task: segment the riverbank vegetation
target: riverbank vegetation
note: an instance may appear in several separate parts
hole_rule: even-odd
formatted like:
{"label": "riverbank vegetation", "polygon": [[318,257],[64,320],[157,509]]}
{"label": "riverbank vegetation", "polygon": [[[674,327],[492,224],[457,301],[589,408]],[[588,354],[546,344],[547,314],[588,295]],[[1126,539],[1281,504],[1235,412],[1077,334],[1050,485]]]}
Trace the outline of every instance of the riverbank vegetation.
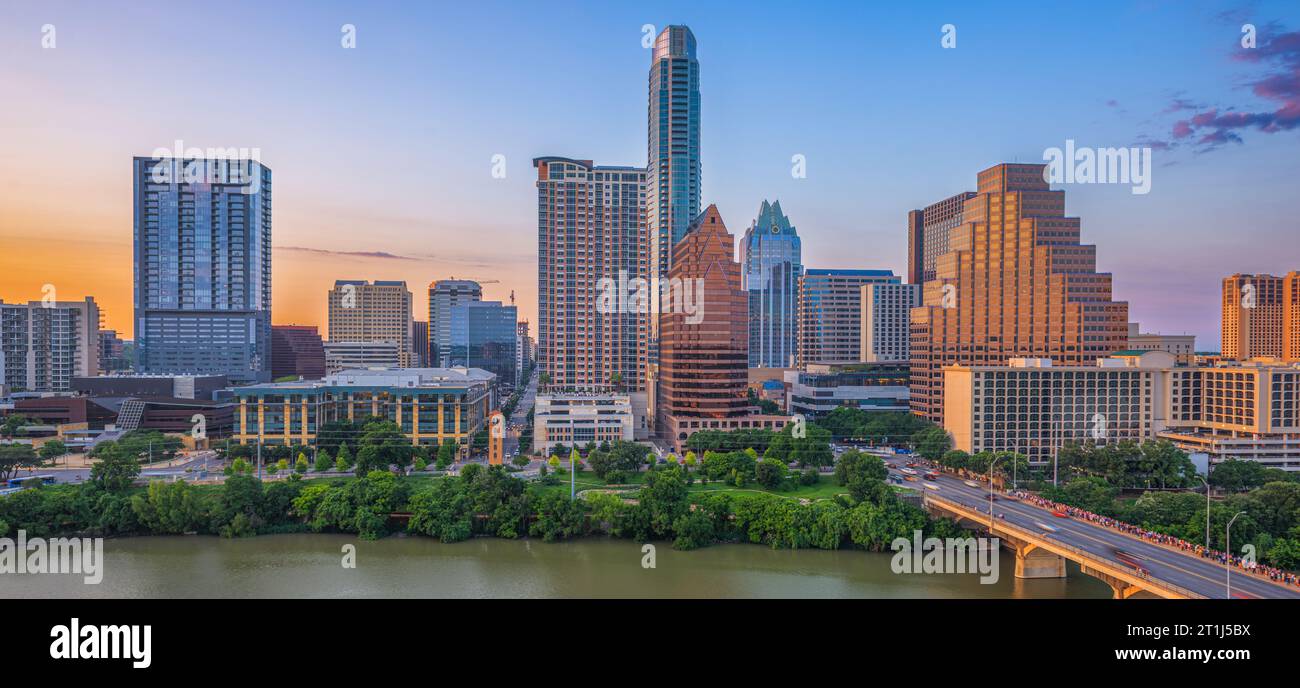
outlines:
{"label": "riverbank vegetation", "polygon": [[[885,469],[878,458],[853,452],[841,461],[834,478],[817,476],[813,484],[800,484],[803,474],[784,478],[773,490],[761,486],[757,461],[753,486],[741,490],[723,480],[705,483],[683,465],[669,464],[638,473],[625,492],[592,490],[573,501],[558,480],[523,480],[499,466],[465,465],[458,476],[406,476],[390,470],[372,470],[363,477],[303,479],[297,472],[282,480],[261,482],[244,462],[220,485],[196,485],[182,481],[132,486],[140,467],[133,456],[110,445],[87,484],[35,487],[0,500],[0,535],[23,529],[32,537],[67,535],[105,536],[195,533],[235,537],[284,532],[349,532],[371,540],[403,531],[454,542],[477,536],[516,538],[528,536],[550,541],[586,536],[671,540],[680,549],[692,549],[720,542],[752,542],[776,548],[858,548],[883,551],[895,537],[910,537],[914,529],[942,537],[960,532],[951,521],[930,519],[923,510],[899,497],[884,481]],[[722,478],[737,469],[726,461],[710,467]],[[811,494],[820,486],[825,497],[794,497],[779,490]],[[595,472],[583,472],[589,482]]]}

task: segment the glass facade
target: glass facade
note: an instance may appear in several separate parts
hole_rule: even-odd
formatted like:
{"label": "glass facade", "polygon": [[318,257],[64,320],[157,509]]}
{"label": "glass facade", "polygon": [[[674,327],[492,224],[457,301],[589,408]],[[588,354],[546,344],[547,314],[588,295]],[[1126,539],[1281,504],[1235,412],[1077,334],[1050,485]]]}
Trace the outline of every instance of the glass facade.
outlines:
{"label": "glass facade", "polygon": [[198,373],[227,375],[232,382],[267,381],[270,377],[271,272],[271,170],[252,160],[137,158],[133,160],[134,208],[134,301],[139,372],[146,373]]}
{"label": "glass facade", "polygon": [[478,368],[494,373],[502,382],[512,384],[516,383],[516,360],[515,353],[517,326],[517,310],[515,306],[504,306],[501,302],[473,301],[453,307],[450,312],[450,365]]}
{"label": "glass facade", "polygon": [[801,262],[801,240],[780,207],[779,201],[771,204],[764,200],[757,217],[743,238],[742,279],[748,298],[749,367],[793,367],[796,351],[798,281],[803,269]]}

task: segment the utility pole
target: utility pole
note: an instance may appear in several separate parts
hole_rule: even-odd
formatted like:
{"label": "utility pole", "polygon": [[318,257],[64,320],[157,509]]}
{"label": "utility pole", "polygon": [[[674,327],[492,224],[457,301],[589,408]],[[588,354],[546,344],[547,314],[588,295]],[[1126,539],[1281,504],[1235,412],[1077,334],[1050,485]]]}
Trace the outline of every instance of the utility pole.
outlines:
{"label": "utility pole", "polygon": [[1207,550],[1210,548],[1210,511],[1211,507],[1210,496],[1210,487],[1207,480],[1203,477],[1198,475],[1197,476],[1205,484],[1206,492],[1206,525],[1205,546]]}
{"label": "utility pole", "polygon": [[1225,560],[1226,582],[1226,595],[1225,599],[1231,599],[1231,585],[1230,580],[1232,561],[1232,552],[1230,544],[1230,529],[1232,524],[1238,517],[1246,512],[1240,511],[1230,519],[1225,529],[1225,541],[1226,555]]}
{"label": "utility pole", "polygon": [[262,478],[262,443],[260,438],[258,443],[257,458],[258,478],[259,482]]}

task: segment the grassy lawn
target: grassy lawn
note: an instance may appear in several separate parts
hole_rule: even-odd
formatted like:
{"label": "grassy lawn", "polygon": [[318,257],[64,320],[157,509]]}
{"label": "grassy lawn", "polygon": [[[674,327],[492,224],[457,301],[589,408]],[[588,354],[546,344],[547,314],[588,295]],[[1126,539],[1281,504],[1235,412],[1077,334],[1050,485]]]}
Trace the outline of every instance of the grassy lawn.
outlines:
{"label": "grassy lawn", "polygon": [[[687,488],[691,496],[706,493],[727,493],[735,495],[765,493],[787,498],[815,500],[832,498],[837,494],[848,494],[844,488],[836,484],[833,478],[828,476],[821,476],[817,484],[808,486],[795,485],[785,490],[769,490],[755,483],[748,484],[743,488],[738,488],[732,484],[717,482],[702,483],[698,480]],[[580,470],[576,477],[576,487],[578,492],[588,489],[636,490],[644,481],[647,473],[643,472],[630,476],[628,482],[617,486],[611,486],[598,478],[590,471]],[[541,490],[561,492],[566,495],[570,489],[570,476],[567,470],[561,469],[552,473],[559,478],[559,484],[548,486],[539,486]]]}

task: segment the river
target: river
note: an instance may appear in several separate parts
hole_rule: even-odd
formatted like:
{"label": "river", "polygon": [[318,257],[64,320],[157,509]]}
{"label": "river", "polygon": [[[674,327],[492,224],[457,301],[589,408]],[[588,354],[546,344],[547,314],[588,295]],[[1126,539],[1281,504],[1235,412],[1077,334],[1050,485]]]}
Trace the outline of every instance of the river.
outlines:
{"label": "river", "polygon": [[[858,551],[780,550],[749,544],[720,545],[689,552],[673,551],[668,543],[657,543],[655,569],[643,568],[640,542],[593,538],[561,543],[483,538],[449,545],[423,537],[393,537],[371,543],[348,535],[298,534],[229,539],[206,536],[137,537],[106,540],[103,582],[88,586],[79,575],[0,574],[0,598],[46,597],[133,598],[237,597],[258,598],[305,597],[560,598],[587,597],[722,598],[1109,598],[1111,590],[1103,583],[1081,574],[1072,563],[1066,580],[1015,580],[1013,556],[1003,550],[997,584],[982,585],[975,575],[895,575],[890,568],[891,555]],[[355,569],[342,566],[344,545],[355,545]]]}

